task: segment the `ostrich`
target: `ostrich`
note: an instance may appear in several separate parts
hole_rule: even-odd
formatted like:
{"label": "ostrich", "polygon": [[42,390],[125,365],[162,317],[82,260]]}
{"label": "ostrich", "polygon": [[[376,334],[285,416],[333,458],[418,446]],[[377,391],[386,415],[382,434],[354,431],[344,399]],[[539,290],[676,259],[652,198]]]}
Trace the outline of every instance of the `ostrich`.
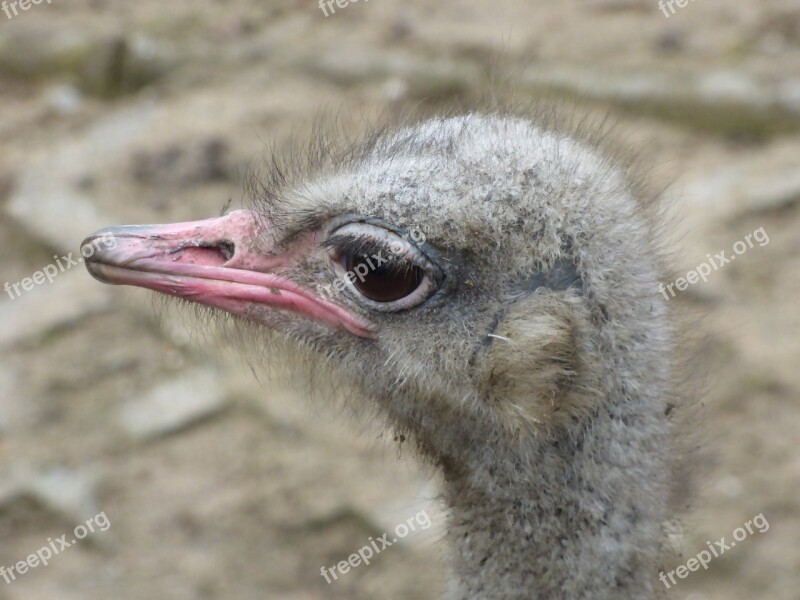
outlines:
{"label": "ostrich", "polygon": [[275,348],[295,353],[290,363],[313,372],[320,364],[356,391],[363,403],[441,475],[451,576],[448,597],[462,599],[652,599],[667,509],[670,438],[671,321],[657,287],[661,261],[654,217],[633,178],[577,128],[565,130],[533,118],[499,111],[444,116],[375,132],[344,147],[316,139],[310,151],[274,165],[258,185],[254,206],[211,219],[179,224],[112,227],[92,234],[84,243],[112,235],[117,243],[86,260],[89,272],[102,282],[140,286],[230,313],[235,326],[254,328]]}

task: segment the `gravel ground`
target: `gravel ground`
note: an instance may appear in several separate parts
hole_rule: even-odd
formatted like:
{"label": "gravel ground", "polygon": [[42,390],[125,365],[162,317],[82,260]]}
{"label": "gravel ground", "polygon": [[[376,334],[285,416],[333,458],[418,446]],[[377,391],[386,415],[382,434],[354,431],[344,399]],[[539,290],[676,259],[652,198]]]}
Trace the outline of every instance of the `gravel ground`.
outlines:
{"label": "gravel ground", "polygon": [[[686,560],[762,512],[769,525],[672,589],[673,597],[695,600],[800,599],[800,456],[795,448],[800,422],[800,314],[795,305],[800,283],[800,5],[796,0],[697,0],[665,17],[655,0],[467,1],[354,2],[326,17],[314,2],[54,0],[0,21],[0,282],[19,281],[77,248],[84,235],[106,224],[204,218],[219,213],[229,200],[239,205],[248,169],[259,165],[267,144],[307,130],[319,113],[340,113],[345,124],[419,103],[433,107],[474,101],[498,74],[509,76],[508,93],[525,101],[544,94],[567,102],[577,114],[612,115],[619,138],[642,150],[653,179],[676,213],[676,274],[684,274],[760,229],[769,238],[673,300],[695,315],[701,346],[694,361],[706,382],[695,391],[706,409],[694,427],[703,447],[700,484],[675,539]],[[77,267],[15,299],[0,297],[0,565],[11,565],[93,517],[98,531],[10,584],[0,581],[1,600],[261,598],[440,598],[443,588],[442,516],[435,477],[421,470],[378,430],[352,424],[331,405],[310,405],[286,384],[253,369],[192,326],[177,307],[158,312],[145,291],[102,287]],[[432,526],[411,535],[369,564],[328,585],[319,571],[424,510]]]}

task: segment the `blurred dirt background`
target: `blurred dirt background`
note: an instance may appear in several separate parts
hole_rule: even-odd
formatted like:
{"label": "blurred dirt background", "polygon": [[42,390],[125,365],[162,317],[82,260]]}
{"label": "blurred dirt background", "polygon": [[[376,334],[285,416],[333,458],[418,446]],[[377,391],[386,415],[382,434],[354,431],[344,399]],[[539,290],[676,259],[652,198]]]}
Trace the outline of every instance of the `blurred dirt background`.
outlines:
{"label": "blurred dirt background", "polygon": [[[258,167],[266,144],[307,129],[321,109],[351,114],[392,113],[411,104],[467,103],[488,86],[493,73],[512,73],[511,90],[523,101],[545,94],[573,103],[577,114],[611,114],[621,138],[641,149],[656,181],[679,216],[677,273],[684,273],[763,226],[769,238],[675,299],[695,314],[706,344],[696,362],[709,381],[700,436],[712,456],[678,542],[686,559],[762,512],[770,525],[675,587],[675,599],[800,599],[800,405],[800,311],[800,2],[773,0],[695,0],[666,18],[655,0],[468,0],[355,2],[326,17],[314,1],[200,0],[53,0],[9,18],[0,11],[0,283],[17,282],[78,247],[85,234],[110,224],[194,219],[217,215],[229,199],[238,206],[249,167]],[[237,358],[191,328],[176,309],[158,317],[146,291],[103,287],[78,266],[16,299],[0,294],[0,565],[10,566],[102,510],[112,525],[0,589],[1,600],[268,598],[438,598],[443,590],[440,508],[435,504],[436,484],[378,431],[354,429],[330,407],[311,406],[285,387],[256,376]],[[332,564],[424,509],[435,525],[410,537],[328,586],[319,567]]]}

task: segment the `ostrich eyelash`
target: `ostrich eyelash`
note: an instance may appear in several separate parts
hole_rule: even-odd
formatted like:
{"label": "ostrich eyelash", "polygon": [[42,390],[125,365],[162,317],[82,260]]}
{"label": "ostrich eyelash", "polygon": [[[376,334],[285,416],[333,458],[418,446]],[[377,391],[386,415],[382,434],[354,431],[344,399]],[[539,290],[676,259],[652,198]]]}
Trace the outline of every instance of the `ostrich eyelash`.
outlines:
{"label": "ostrich eyelash", "polygon": [[334,235],[324,241],[322,245],[328,249],[344,254],[351,254],[355,255],[370,254],[380,252],[386,252],[389,250],[387,246],[374,240],[361,236],[339,235]]}
{"label": "ostrich eyelash", "polygon": [[368,258],[378,255],[389,259],[380,266],[394,276],[406,273],[417,265],[412,257],[395,254],[387,245],[366,237],[361,236],[335,235],[324,241],[321,245],[339,257],[346,256],[354,256]]}

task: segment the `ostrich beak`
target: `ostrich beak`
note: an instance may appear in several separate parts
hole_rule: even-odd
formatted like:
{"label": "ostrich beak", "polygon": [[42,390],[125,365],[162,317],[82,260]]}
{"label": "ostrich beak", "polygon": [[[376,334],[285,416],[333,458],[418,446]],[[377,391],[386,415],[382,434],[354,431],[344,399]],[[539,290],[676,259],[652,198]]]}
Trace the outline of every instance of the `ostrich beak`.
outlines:
{"label": "ostrich beak", "polygon": [[251,211],[239,210],[219,218],[166,225],[136,225],[107,228],[94,233],[82,243],[81,250],[89,273],[100,281],[109,284],[138,286],[220,309],[259,322],[267,309],[284,309],[364,338],[373,337],[373,328],[367,320],[275,273],[297,261],[297,252],[273,253],[263,245],[264,220]]}

